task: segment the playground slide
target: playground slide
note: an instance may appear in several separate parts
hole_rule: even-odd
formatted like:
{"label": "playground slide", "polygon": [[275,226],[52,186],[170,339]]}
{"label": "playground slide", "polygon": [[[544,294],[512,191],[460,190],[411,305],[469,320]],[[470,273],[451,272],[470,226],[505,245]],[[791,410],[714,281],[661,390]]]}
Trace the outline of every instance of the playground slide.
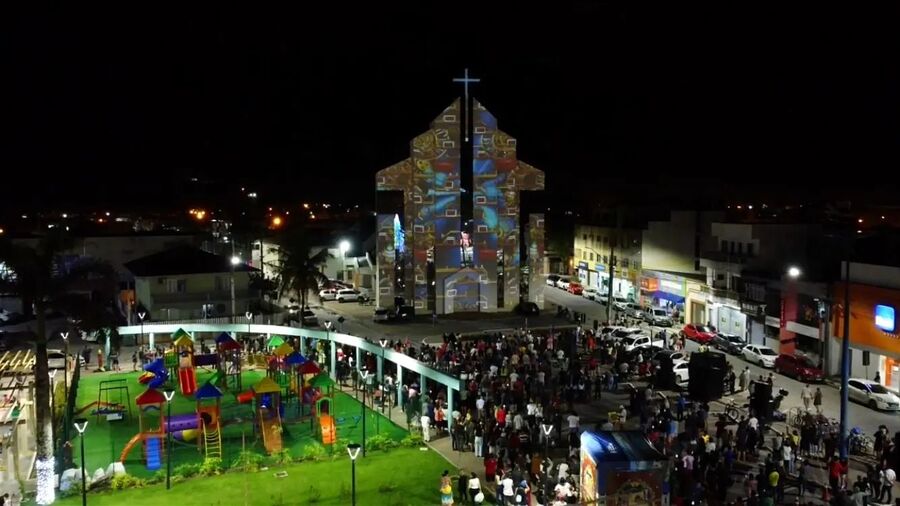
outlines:
{"label": "playground slide", "polygon": [[282,430],[280,421],[276,417],[271,419],[265,419],[261,420],[262,432],[264,447],[269,454],[282,450]]}
{"label": "playground slide", "polygon": [[138,434],[131,438],[124,448],[121,454],[119,461],[123,463],[125,462],[128,455],[135,445],[142,441],[144,436],[142,433],[138,433]]}
{"label": "playground slide", "polygon": [[336,440],[336,432],[333,418],[329,415],[322,415],[319,419],[319,423],[322,433],[322,444],[334,444]]}
{"label": "playground slide", "polygon": [[197,386],[194,368],[180,368],[178,372],[180,386],[182,395],[192,395],[197,390]]}
{"label": "playground slide", "polygon": [[162,441],[160,437],[147,438],[145,445],[146,453],[146,466],[148,471],[155,471],[161,469],[162,457],[162,453],[161,449]]}

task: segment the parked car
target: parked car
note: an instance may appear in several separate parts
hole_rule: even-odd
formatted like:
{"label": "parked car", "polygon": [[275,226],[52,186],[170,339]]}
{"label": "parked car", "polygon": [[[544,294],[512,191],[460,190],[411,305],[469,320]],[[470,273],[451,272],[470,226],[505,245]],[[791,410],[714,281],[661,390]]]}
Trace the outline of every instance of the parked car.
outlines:
{"label": "parked car", "polygon": [[407,305],[397,306],[395,313],[395,320],[403,322],[407,322],[413,320],[415,316],[415,311],[413,306]]}
{"label": "parked car", "polygon": [[613,300],[613,304],[614,308],[618,311],[626,311],[627,305],[629,301],[623,297],[619,296],[614,296]]}
{"label": "parked car", "polygon": [[336,300],[337,290],[333,288],[327,288],[319,291],[318,296],[323,301]]}
{"label": "parked car", "polygon": [[622,338],[621,343],[623,345],[626,352],[633,349],[654,346],[661,348],[664,344],[663,340],[653,340],[651,337],[643,335],[633,335],[631,336]]}
{"label": "parked car", "polygon": [[302,310],[301,316],[301,320],[303,325],[314,326],[318,326],[319,322],[316,316],[310,309],[306,308],[307,309]]}
{"label": "parked car", "polygon": [[596,300],[599,294],[597,292],[595,288],[591,287],[584,287],[581,294],[583,298],[591,300]]}
{"label": "parked car", "polygon": [[350,302],[354,302],[360,299],[359,293],[355,290],[351,289],[342,289],[337,291],[335,298],[339,303]]}
{"label": "parked car", "polygon": [[702,344],[708,343],[714,339],[715,335],[715,331],[710,327],[693,324],[686,324],[682,330],[681,333],[685,338],[690,339]]}
{"label": "parked car", "polygon": [[666,310],[662,308],[650,308],[643,312],[644,320],[651,325],[663,327],[669,327],[673,325],[672,319],[671,318]]}
{"label": "parked car", "polygon": [[608,305],[609,301],[609,297],[607,292],[605,291],[598,290],[596,300],[602,304],[607,305]]}
{"label": "parked car", "polygon": [[571,281],[570,278],[564,277],[560,277],[556,282],[555,286],[560,289],[567,290]]}
{"label": "parked car", "polygon": [[560,276],[551,274],[550,276],[549,274],[546,280],[546,284],[549,286],[556,287],[556,283],[560,278]]}
{"label": "parked car", "polygon": [[610,333],[611,335],[611,339],[616,342],[624,338],[633,336],[642,332],[642,329],[635,327],[618,327]]}
{"label": "parked car", "polygon": [[681,360],[673,363],[673,371],[675,375],[677,385],[683,385],[689,382],[689,362],[686,360]]}
{"label": "parked car", "polygon": [[635,362],[640,353],[642,360],[647,360],[662,350],[660,347],[652,345],[649,346],[637,347],[627,351],[623,351],[616,356],[616,366],[624,362]]}
{"label": "parked car", "polygon": [[65,354],[62,350],[54,349],[47,349],[48,363],[48,367],[51,369],[65,369],[66,365],[66,358]]}
{"label": "parked car", "polygon": [[382,322],[386,322],[390,321],[391,317],[391,313],[388,309],[382,308],[375,308],[373,315],[373,322],[377,323]]}
{"label": "parked car", "polygon": [[848,392],[848,397],[852,400],[864,404],[873,409],[879,410],[896,411],[900,410],[900,397],[888,390],[880,384],[870,380],[862,378],[851,378],[848,383],[849,387]]}
{"label": "parked car", "polygon": [[713,347],[717,349],[733,355],[738,355],[746,344],[743,338],[733,334],[717,333],[710,343]]}
{"label": "parked car", "polygon": [[572,281],[567,288],[568,292],[574,295],[582,295],[583,291],[583,286],[578,282]]}
{"label": "parked car", "polygon": [[775,360],[778,355],[772,348],[761,345],[748,345],[743,348],[742,353],[743,358],[748,361],[759,365],[762,367],[766,367],[770,368],[774,367]]}
{"label": "parked car", "polygon": [[824,380],[824,372],[809,360],[805,357],[787,354],[781,354],[775,359],[774,366],[775,373],[783,374],[793,377],[804,382],[816,382]]}
{"label": "parked car", "polygon": [[625,311],[628,316],[637,319],[643,319],[643,310],[641,306],[636,303],[630,302],[626,304]]}
{"label": "parked car", "polygon": [[689,360],[689,353],[684,351],[665,350],[661,350],[654,355],[651,360],[657,366],[663,358],[669,357],[673,362],[685,361]]}

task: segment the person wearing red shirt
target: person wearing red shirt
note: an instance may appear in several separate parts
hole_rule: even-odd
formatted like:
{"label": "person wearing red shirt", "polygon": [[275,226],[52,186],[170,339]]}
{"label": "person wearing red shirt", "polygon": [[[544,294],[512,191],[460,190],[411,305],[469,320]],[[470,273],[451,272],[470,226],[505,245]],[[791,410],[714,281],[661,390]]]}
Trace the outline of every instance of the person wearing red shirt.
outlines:
{"label": "person wearing red shirt", "polygon": [[503,406],[502,406],[497,409],[495,417],[499,426],[504,427],[506,426],[506,412]]}
{"label": "person wearing red shirt", "polygon": [[836,457],[832,457],[832,459],[828,466],[829,479],[829,483],[831,487],[833,495],[839,490],[839,481],[844,468],[844,466]]}
{"label": "person wearing red shirt", "polygon": [[497,460],[492,454],[488,454],[488,455],[484,460],[485,474],[487,482],[492,483],[496,480],[495,479],[497,468]]}

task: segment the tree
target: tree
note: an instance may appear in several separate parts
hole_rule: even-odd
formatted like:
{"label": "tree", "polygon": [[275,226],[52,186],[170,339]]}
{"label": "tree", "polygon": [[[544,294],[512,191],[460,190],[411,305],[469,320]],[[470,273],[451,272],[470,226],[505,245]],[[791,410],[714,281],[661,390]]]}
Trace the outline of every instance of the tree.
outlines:
{"label": "tree", "polygon": [[109,264],[91,259],[79,259],[69,263],[63,262],[63,255],[72,245],[71,239],[61,233],[51,233],[41,238],[34,246],[15,244],[6,238],[0,241],[0,293],[19,295],[26,313],[33,308],[37,326],[34,339],[35,354],[34,379],[35,388],[37,504],[51,504],[55,498],[53,478],[55,465],[52,435],[52,417],[50,401],[50,384],[47,348],[46,317],[50,311],[59,311],[84,321],[101,321],[95,317],[101,304],[75,292],[88,292],[98,295],[101,300],[108,301],[114,292],[116,285],[115,272]]}
{"label": "tree", "polygon": [[320,267],[326,260],[333,257],[326,248],[314,253],[306,231],[298,226],[284,232],[278,239],[278,256],[277,261],[270,265],[278,272],[278,286],[282,294],[286,292],[294,292],[298,294],[301,302],[301,308],[307,308],[309,290],[317,288],[320,283],[327,282],[327,277],[321,272]]}

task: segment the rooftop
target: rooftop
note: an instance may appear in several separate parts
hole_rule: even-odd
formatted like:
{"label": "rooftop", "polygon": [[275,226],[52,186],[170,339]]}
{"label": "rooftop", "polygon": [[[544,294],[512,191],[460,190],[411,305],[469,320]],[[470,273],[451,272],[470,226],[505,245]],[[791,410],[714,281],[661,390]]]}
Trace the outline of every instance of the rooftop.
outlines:
{"label": "rooftop", "polygon": [[[228,273],[232,271],[231,259],[225,256],[217,255],[189,246],[179,246],[171,249],[139,258],[124,265],[134,276],[142,277],[154,276],[196,274],[219,273]],[[242,262],[233,267],[234,272],[249,272],[258,270]]]}

